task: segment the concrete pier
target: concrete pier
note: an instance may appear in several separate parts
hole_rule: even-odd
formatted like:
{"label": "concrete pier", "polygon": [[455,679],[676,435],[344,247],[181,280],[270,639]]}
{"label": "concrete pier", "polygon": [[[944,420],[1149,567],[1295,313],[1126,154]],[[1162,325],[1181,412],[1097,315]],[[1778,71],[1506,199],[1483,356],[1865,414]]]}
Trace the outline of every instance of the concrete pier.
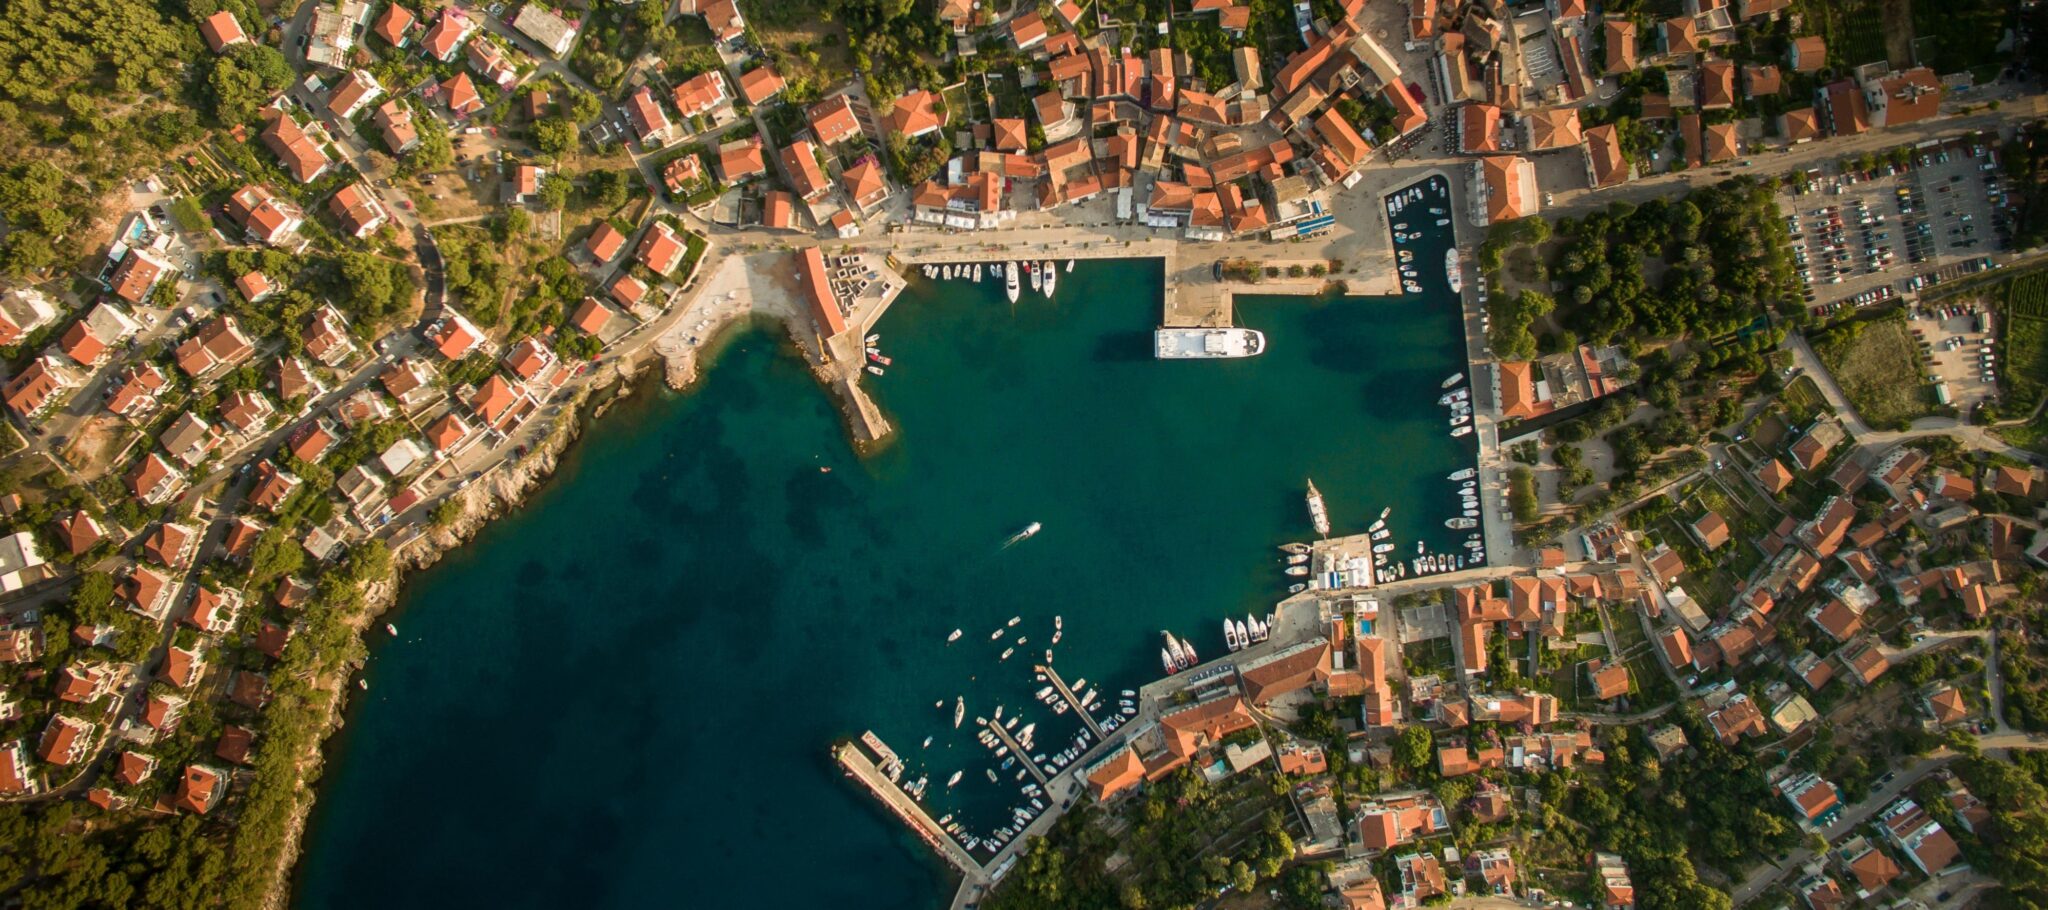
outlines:
{"label": "concrete pier", "polygon": [[1050,665],[1039,665],[1034,667],[1035,671],[1044,674],[1054,687],[1056,691],[1081,718],[1098,743],[1104,738],[1104,731],[1083,705],[1079,696],[1072,690]]}
{"label": "concrete pier", "polygon": [[834,747],[834,757],[850,776],[864,785],[923,840],[970,880],[977,880],[983,876],[983,868],[912,799],[884,776],[871,758],[852,742],[844,742]]}
{"label": "concrete pier", "polygon": [[1011,754],[1017,756],[1020,762],[1042,789],[1047,787],[1050,781],[1044,772],[1039,768],[1026,749],[1005,729],[1000,721],[992,720],[987,726],[1001,743],[1009,748]]}

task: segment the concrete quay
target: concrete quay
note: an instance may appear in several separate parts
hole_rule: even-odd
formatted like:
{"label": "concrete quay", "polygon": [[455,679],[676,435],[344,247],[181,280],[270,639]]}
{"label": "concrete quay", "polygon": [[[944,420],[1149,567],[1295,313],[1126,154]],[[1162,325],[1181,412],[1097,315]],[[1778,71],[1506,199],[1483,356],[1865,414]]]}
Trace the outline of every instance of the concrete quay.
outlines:
{"label": "concrete quay", "polygon": [[834,757],[849,776],[861,782],[899,818],[951,865],[972,880],[982,877],[982,867],[913,800],[882,774],[871,758],[852,742],[843,742],[833,748]]}

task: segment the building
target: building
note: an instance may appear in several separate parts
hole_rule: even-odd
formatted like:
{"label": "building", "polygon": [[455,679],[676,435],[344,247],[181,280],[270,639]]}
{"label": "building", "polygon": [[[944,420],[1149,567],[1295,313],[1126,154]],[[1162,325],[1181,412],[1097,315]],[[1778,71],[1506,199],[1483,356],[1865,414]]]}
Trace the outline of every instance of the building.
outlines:
{"label": "building", "polygon": [[249,40],[232,12],[221,10],[207,17],[200,22],[200,31],[209,48],[216,54],[224,53],[228,47],[239,44],[248,44]]}
{"label": "building", "polygon": [[1481,226],[1515,220],[1536,212],[1539,206],[1535,170],[1532,162],[1520,156],[1504,155],[1490,155],[1482,158],[1473,165],[1471,220]]}
{"label": "building", "polygon": [[821,337],[828,339],[844,333],[848,327],[843,314],[838,294],[830,282],[822,253],[816,246],[805,246],[796,253],[798,274],[801,287]]}
{"label": "building", "polygon": [[244,186],[231,195],[224,208],[229,217],[239,225],[252,240],[274,246],[281,245],[297,233],[303,224],[303,212],[294,204],[278,197],[267,187],[257,183]]}
{"label": "building", "polygon": [[888,130],[907,139],[913,139],[938,131],[946,122],[940,111],[940,98],[935,94],[922,89],[916,89],[899,98],[885,120]]}
{"label": "building", "polygon": [[327,104],[329,112],[334,116],[343,120],[352,119],[359,110],[384,95],[384,90],[372,74],[365,70],[355,69],[350,71],[330,93]]}
{"label": "building", "polygon": [[174,348],[173,357],[180,369],[195,381],[209,381],[249,360],[253,356],[254,346],[242,332],[238,323],[232,315],[222,315],[208,322],[196,333]]}
{"label": "building", "polygon": [[719,111],[730,107],[733,99],[724,76],[718,69],[711,69],[690,78],[677,85],[672,93],[672,101],[680,116],[685,119],[712,116]]}
{"label": "building", "polygon": [[273,109],[265,113],[266,125],[261,134],[262,141],[278,158],[283,169],[301,184],[311,183],[327,172],[332,163],[322,146],[287,112]]}
{"label": "building", "polygon": [[1924,874],[1931,876],[1938,874],[1960,857],[1960,850],[1950,834],[1911,798],[1902,798],[1885,809],[1879,818],[1885,837],[1906,854],[1909,860]]}
{"label": "building", "polygon": [[344,234],[357,239],[363,238],[373,233],[389,221],[388,211],[367,183],[359,181],[343,186],[329,201],[329,210],[336,218]]}
{"label": "building", "polygon": [[718,41],[735,45],[743,39],[747,25],[735,0],[676,0],[676,11],[680,15],[701,17],[712,34]]}
{"label": "building", "polygon": [[527,2],[519,9],[512,22],[514,28],[555,57],[560,58],[567,54],[577,37],[577,25],[537,2]]}
{"label": "building", "polygon": [[155,250],[133,246],[111,276],[111,288],[115,295],[131,304],[142,304],[149,300],[150,293],[163,276],[175,273],[167,260]]}
{"label": "building", "polygon": [[1840,815],[1843,805],[1838,792],[1834,785],[1812,773],[1804,773],[1780,783],[1779,791],[1790,806],[1794,816],[1810,829],[1824,829],[1832,825]]}
{"label": "building", "polygon": [[656,222],[643,237],[635,252],[635,259],[658,275],[668,276],[682,261],[687,251],[682,238],[665,222]]}

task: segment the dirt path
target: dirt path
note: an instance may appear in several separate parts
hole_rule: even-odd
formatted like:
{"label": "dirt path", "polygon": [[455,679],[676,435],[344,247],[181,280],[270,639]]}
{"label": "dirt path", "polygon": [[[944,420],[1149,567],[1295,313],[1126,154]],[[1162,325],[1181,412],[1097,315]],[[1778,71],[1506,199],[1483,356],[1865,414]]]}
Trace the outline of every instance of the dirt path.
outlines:
{"label": "dirt path", "polygon": [[1912,19],[1912,0],[1882,0],[1881,7],[1887,59],[1893,68],[1903,69],[1912,64],[1912,45],[1914,34]]}

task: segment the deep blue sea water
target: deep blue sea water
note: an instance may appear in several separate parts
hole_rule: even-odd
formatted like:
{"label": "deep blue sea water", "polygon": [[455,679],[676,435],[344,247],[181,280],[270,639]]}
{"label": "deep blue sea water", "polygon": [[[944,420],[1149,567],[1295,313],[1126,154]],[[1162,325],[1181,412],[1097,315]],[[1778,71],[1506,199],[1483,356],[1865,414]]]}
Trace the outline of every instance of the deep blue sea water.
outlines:
{"label": "deep blue sea water", "polygon": [[[755,326],[734,336],[695,391],[637,395],[587,432],[543,492],[436,567],[409,580],[396,620],[401,638],[373,640],[369,681],[338,740],[298,875],[301,907],[936,907],[951,894],[946,869],[828,760],[829,744],[871,728],[931,776],[935,810],[994,823],[1016,791],[987,783],[988,755],[949,719],[954,696],[965,695],[971,718],[1001,704],[1038,722],[1041,749],[1076,725],[1037,706],[1030,664],[1049,643],[1053,615],[1065,618],[1055,665],[1112,692],[1156,677],[1161,628],[1221,653],[1220,617],[1266,612],[1284,590],[1276,545],[1308,537],[1303,478],[1326,493],[1338,533],[1359,532],[1387,505],[1402,554],[1420,537],[1447,551],[1458,536],[1440,523],[1458,507],[1446,473],[1472,463],[1471,443],[1446,436],[1438,382],[1463,364],[1455,317],[1438,265],[1423,268],[1426,295],[1397,298],[1240,298],[1239,322],[1268,333],[1266,355],[1230,362],[1157,362],[1149,356],[1163,273],[1157,261],[1083,263],[1062,276],[1056,303],[1029,294],[1012,309],[994,284],[916,282],[878,327],[894,366],[869,382],[900,431],[894,444],[866,460],[853,454],[833,406],[774,328]],[[1033,520],[1045,531],[1007,551],[1003,539]],[[1012,615],[1024,620],[997,645],[988,634]],[[1006,663],[996,655],[1020,634],[1030,642]],[[941,784],[954,769],[968,774],[950,795]]]}

